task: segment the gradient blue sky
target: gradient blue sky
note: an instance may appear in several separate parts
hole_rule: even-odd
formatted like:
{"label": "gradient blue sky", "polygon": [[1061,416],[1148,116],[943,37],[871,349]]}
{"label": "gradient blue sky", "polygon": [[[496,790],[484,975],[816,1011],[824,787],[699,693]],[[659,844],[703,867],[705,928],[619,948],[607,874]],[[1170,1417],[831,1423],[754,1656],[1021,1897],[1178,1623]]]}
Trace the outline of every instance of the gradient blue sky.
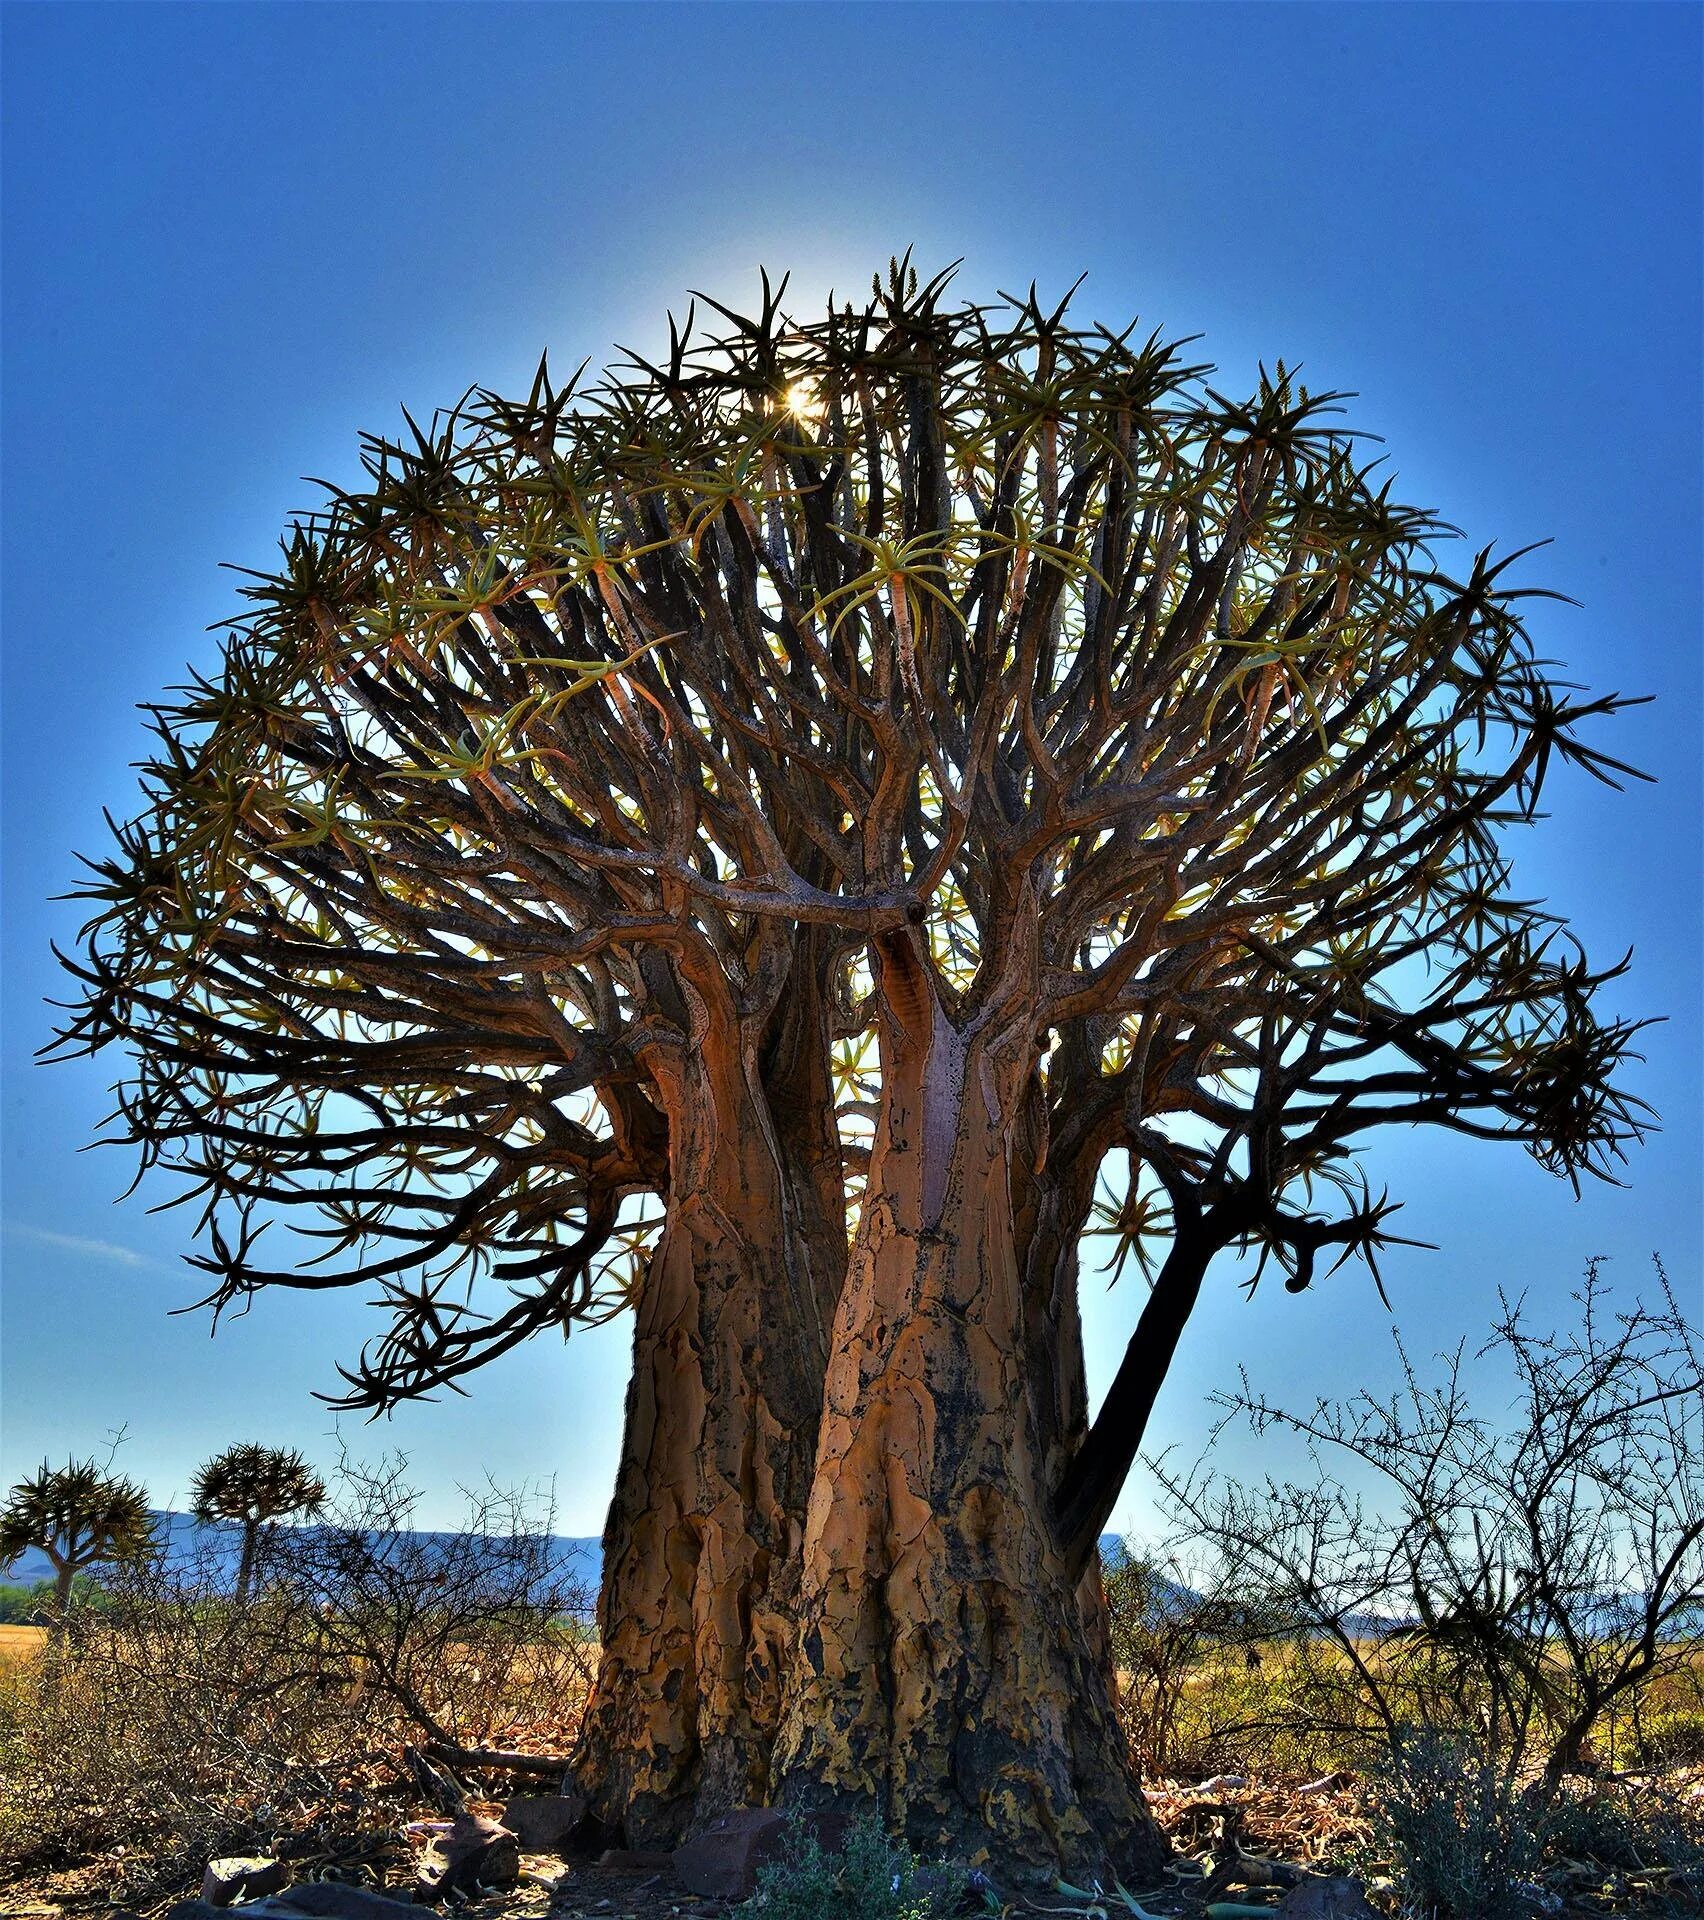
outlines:
{"label": "gradient blue sky", "polygon": [[[111,1204],[129,1176],[117,1153],[78,1155],[104,1108],[105,1070],[32,1066],[56,980],[46,946],[78,917],[49,897],[131,797],[140,702],[214,649],[204,629],[234,605],[221,560],[262,565],[308,474],[347,475],[357,433],[454,399],[470,384],[520,384],[547,346],[561,365],[650,341],[689,285],[738,301],[761,262],[792,269],[801,300],[851,288],[908,243],[927,267],[962,255],[967,292],[1029,281],[1059,292],[1085,268],[1084,311],[1196,332],[1233,384],[1281,354],[1319,384],[1357,390],[1356,423],[1386,436],[1403,491],[1488,541],[1556,540],[1528,573],[1583,600],[1534,615],[1544,646],[1591,684],[1657,694],[1606,742],[1662,777],[1622,799],[1581,781],[1557,783],[1552,818],[1518,847],[1523,889],[1567,908],[1594,954],[1637,950],[1619,1005],[1663,1016],[1638,1083],[1667,1126],[1631,1163],[1629,1188],[1572,1195],[1512,1153],[1416,1138],[1381,1143],[1371,1166],[1409,1199],[1408,1230],[1443,1247],[1390,1262],[1397,1321],[1421,1353],[1483,1327],[1494,1286],[1529,1287],[1540,1316],[1561,1305],[1585,1255],[1606,1252],[1630,1284],[1659,1247],[1690,1302],[1700,1289],[1700,33],[1696,6],[942,6],[64,5],[4,7],[4,1281],[0,1477],[129,1427],[124,1462],[167,1502],[208,1452],[238,1436],[299,1444],[324,1459],[332,1420],[310,1397],[367,1330],[356,1299],[270,1299],[219,1332],[166,1311],[193,1295],[180,1218]],[[474,1382],[471,1400],[409,1411],[356,1445],[403,1444],[442,1519],[460,1481],[555,1474],[565,1530],[596,1531],[612,1477],[629,1336],[621,1324],[514,1356]],[[1160,1407],[1158,1439],[1188,1445],[1205,1431],[1204,1394],[1240,1361],[1261,1387],[1306,1396],[1390,1376],[1390,1323],[1365,1279],[1347,1272],[1300,1299],[1212,1287]],[[1091,1372],[1105,1383],[1138,1302],[1090,1286]]]}

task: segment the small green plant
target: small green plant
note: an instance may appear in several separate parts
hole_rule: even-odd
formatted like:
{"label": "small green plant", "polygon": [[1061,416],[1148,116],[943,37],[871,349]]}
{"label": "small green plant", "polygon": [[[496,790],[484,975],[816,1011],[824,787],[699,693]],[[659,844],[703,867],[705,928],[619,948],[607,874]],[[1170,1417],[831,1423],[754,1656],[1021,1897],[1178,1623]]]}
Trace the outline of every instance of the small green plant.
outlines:
{"label": "small green plant", "polygon": [[1395,1862],[1409,1908],[1440,1920],[1529,1920],[1536,1908],[1530,1890],[1545,1851],[1544,1812],[1485,1744],[1424,1728],[1406,1728],[1369,1772],[1372,1858]]}
{"label": "small green plant", "polygon": [[[54,1616],[56,1583],[48,1578],[31,1584],[0,1583],[0,1626],[17,1625],[41,1626]],[[73,1576],[70,1594],[71,1605],[81,1609],[98,1609],[105,1604],[105,1593],[96,1576],[90,1573],[80,1573]]]}
{"label": "small green plant", "polygon": [[1560,1795],[1546,1814],[1544,1839],[1547,1856],[1559,1860],[1589,1860],[1607,1869],[1606,1884],[1611,1890],[1623,1884],[1622,1874],[1638,1875],[1646,1911],[1696,1913],[1704,1894],[1704,1809],[1664,1778],[1646,1777],[1594,1783],[1581,1792]]}
{"label": "small green plant", "polygon": [[924,1863],[873,1814],[861,1815],[850,1824],[841,1851],[826,1853],[813,1833],[796,1829],[781,1857],[760,1868],[750,1908],[769,1920],[945,1920],[954,1911],[963,1876],[948,1868]]}

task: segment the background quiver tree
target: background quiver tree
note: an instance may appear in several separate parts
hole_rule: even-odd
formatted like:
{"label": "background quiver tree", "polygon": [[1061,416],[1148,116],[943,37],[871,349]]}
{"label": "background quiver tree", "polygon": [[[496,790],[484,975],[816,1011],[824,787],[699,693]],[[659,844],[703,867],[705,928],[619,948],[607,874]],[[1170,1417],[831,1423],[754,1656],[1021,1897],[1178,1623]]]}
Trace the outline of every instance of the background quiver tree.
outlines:
{"label": "background quiver tree", "polygon": [[200,1522],[234,1522],[241,1527],[241,1550],[233,1597],[239,1605],[248,1600],[266,1540],[279,1521],[296,1515],[312,1516],[326,1499],[326,1485],[297,1450],[273,1448],[255,1443],[237,1443],[200,1467],[192,1487],[192,1512]]}
{"label": "background quiver tree", "polygon": [[[1600,1012],[1605,980],[1510,883],[1504,840],[1564,761],[1613,782],[1626,770],[1583,738],[1621,699],[1577,699],[1548,676],[1503,559],[1439,566],[1445,524],[1374,482],[1334,404],[1282,368],[1229,399],[1159,337],[1083,326],[1029,297],[956,307],[899,261],[865,303],[796,322],[766,277],[758,312],[672,328],[667,355],[513,401],[483,393],[401,443],[369,442],[368,484],[298,523],[210,677],[161,710],[145,808],[96,870],[65,1051],[134,1048],[118,1131],[190,1178],[221,1303],[264,1285],[382,1283],[393,1324],[351,1386],[366,1401],[449,1381],[539,1326],[572,1324],[699,1271],[702,1235],[744,1238],[751,1168],[802,1142],[779,1221],[807,1256],[734,1260],[759,1286],[772,1381],[650,1363],[688,1350],[703,1301],[688,1288],[637,1356],[629,1435],[679,1437],[673,1405],[720,1407],[713,1484],[692,1489],[661,1593],[678,1699],[740,1728],[734,1778],[792,1799],[870,1797],[928,1849],[990,1850],[1036,1870],[1146,1872],[1158,1856],[1117,1729],[1092,1553],[1212,1258],[1242,1248],[1300,1288],[1328,1258],[1375,1257],[1392,1212],[1353,1156],[1382,1125],[1436,1124],[1521,1143],[1561,1174],[1607,1173],[1642,1121],[1621,1076],[1636,1025]],[[1115,1229],[1150,1260],[1152,1291],[1105,1408],[1088,1422],[1074,1293],[1107,1157],[1129,1161]],[[702,1734],[637,1710],[603,1717],[609,1813],[654,1832],[695,1816]],[[787,1570],[790,1665],[773,1741],[774,1640],[723,1623],[764,1616],[731,1565]],[[773,1460],[775,1410],[812,1390],[823,1416],[776,1483],[722,1468]],[[320,1268],[264,1266],[255,1247],[272,1219],[308,1214],[327,1243]],[[633,1195],[665,1196],[657,1257],[620,1241]],[[872,1049],[880,1069],[834,1106],[835,1048]],[[821,981],[812,1018],[778,1048],[774,1015]],[[806,1484],[810,1495],[756,1515],[739,1487]],[[610,1517],[657,1508],[641,1466]],[[606,1582],[606,1632],[639,1616]],[[682,1174],[733,1167],[721,1189]]]}
{"label": "background quiver tree", "polygon": [[144,1490],[137,1483],[102,1468],[96,1461],[71,1461],[57,1470],[45,1462],[36,1475],[13,1486],[0,1513],[0,1567],[9,1564],[32,1547],[46,1554],[55,1573],[54,1626],[64,1625],[76,1576],[92,1567],[146,1556],[155,1546],[152,1517]]}

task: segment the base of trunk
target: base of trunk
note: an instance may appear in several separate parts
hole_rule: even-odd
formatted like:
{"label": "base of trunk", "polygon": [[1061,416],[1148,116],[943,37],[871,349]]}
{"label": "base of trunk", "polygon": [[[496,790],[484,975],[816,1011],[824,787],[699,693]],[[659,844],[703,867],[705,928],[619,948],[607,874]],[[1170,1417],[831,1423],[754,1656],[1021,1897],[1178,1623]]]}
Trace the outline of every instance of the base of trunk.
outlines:
{"label": "base of trunk", "polygon": [[973,1709],[956,1713],[959,1724],[943,1752],[895,1737],[884,1750],[870,1741],[867,1729],[829,1719],[788,1731],[798,1742],[778,1804],[805,1811],[873,1810],[925,1859],[946,1859],[985,1869],[1001,1891],[1050,1889],[1057,1878],[1110,1890],[1115,1881],[1137,1888],[1154,1884],[1171,1854],[1168,1843],[1147,1809],[1130,1769],[1109,1691],[1094,1674],[1081,1672],[1082,1695],[1060,1711],[1057,1694],[1024,1724],[1001,1714],[982,1721]]}
{"label": "base of trunk", "polygon": [[1168,1853],[1131,1773],[1105,1652],[1050,1520],[1049,1432],[1029,1392],[1038,1367],[1015,1242],[1010,1165],[1014,1119],[1033,1064],[1027,997],[1018,981],[1004,1026],[986,1010],[961,1032],[950,1024],[908,947],[883,949],[883,1094],[863,1211],[831,1343],[802,1563],[800,1634],[776,1753],[784,1805],[866,1800],[922,1852],[984,1866],[1011,1883],[1148,1881]]}
{"label": "base of trunk", "polygon": [[[777,1752],[782,1804],[814,1808],[864,1801],[924,1854],[986,1866],[998,1881],[1150,1884],[1169,1853],[1141,1796],[1118,1717],[1096,1575],[1075,1583],[1045,1519],[1011,1382],[996,1362],[980,1378],[972,1355],[994,1356],[974,1335],[975,1307],[965,1319],[913,1320],[906,1338],[927,1330],[928,1364],[897,1367],[879,1389],[866,1380],[859,1420],[830,1428],[807,1531],[801,1630]],[[974,1445],[937,1453],[941,1429],[981,1406]],[[928,1472],[931,1459],[957,1470]]]}

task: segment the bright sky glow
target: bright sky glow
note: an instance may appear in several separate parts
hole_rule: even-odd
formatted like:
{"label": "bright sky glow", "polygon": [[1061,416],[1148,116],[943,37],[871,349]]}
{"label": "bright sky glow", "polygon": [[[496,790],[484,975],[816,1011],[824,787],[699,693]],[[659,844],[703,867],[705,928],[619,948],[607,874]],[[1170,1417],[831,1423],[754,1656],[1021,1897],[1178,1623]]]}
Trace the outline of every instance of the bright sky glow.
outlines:
{"label": "bright sky glow", "polygon": [[[475,384],[524,390],[545,347],[555,368],[661,351],[693,287],[748,312],[765,262],[804,309],[861,289],[909,244],[924,271],[963,255],[960,292],[1061,294],[1086,269],[1084,316],[1193,334],[1230,391],[1282,356],[1386,442],[1402,493],[1502,548],[1554,536],[1525,572],[1584,605],[1532,604],[1541,645],[1593,688],[1655,693],[1604,744],[1661,777],[1623,797],[1561,779],[1549,821],[1516,843],[1518,887],[1570,914],[1594,956],[1637,950],[1614,1005],[1659,1015],[1638,1089],[1665,1117],[1620,1189],[1572,1196],[1514,1153],[1436,1138],[1380,1143],[1368,1172],[1410,1202],[1397,1227],[1443,1250],[1400,1254],[1386,1278],[1415,1354],[1482,1334],[1498,1283],[1560,1309],[1588,1253],[1635,1286],[1660,1247],[1685,1301],[1700,1303],[1700,391],[1700,11],[1680,6],[795,6],[353,7],[6,5],[4,30],[5,1020],[0,1481],[129,1427],[122,1463],[163,1503],[182,1499],[199,1460],[240,1438],[334,1456],[321,1390],[373,1325],[355,1297],[266,1297],[209,1343],[205,1315],[167,1316],[197,1295],[186,1211],[151,1214],[117,1154],[80,1154],[107,1106],[108,1068],[34,1068],[58,980],[47,943],[75,938],[73,850],[100,848],[102,807],[127,812],[143,735],[134,706],[214,656],[207,628],[236,607],[226,561],[263,567],[310,474],[353,479],[359,431],[425,417]],[[625,1320],[503,1360],[456,1399],[347,1439],[410,1450],[431,1522],[459,1513],[458,1484],[555,1475],[564,1531],[596,1532],[612,1480],[629,1341]],[[1216,1277],[1160,1405],[1158,1441],[1191,1450],[1206,1431],[1205,1394],[1244,1363],[1259,1389],[1306,1399],[1392,1374],[1388,1319],[1360,1275],[1244,1302],[1229,1271]],[[1092,1382],[1105,1386],[1137,1307],[1135,1268],[1085,1287]]]}

